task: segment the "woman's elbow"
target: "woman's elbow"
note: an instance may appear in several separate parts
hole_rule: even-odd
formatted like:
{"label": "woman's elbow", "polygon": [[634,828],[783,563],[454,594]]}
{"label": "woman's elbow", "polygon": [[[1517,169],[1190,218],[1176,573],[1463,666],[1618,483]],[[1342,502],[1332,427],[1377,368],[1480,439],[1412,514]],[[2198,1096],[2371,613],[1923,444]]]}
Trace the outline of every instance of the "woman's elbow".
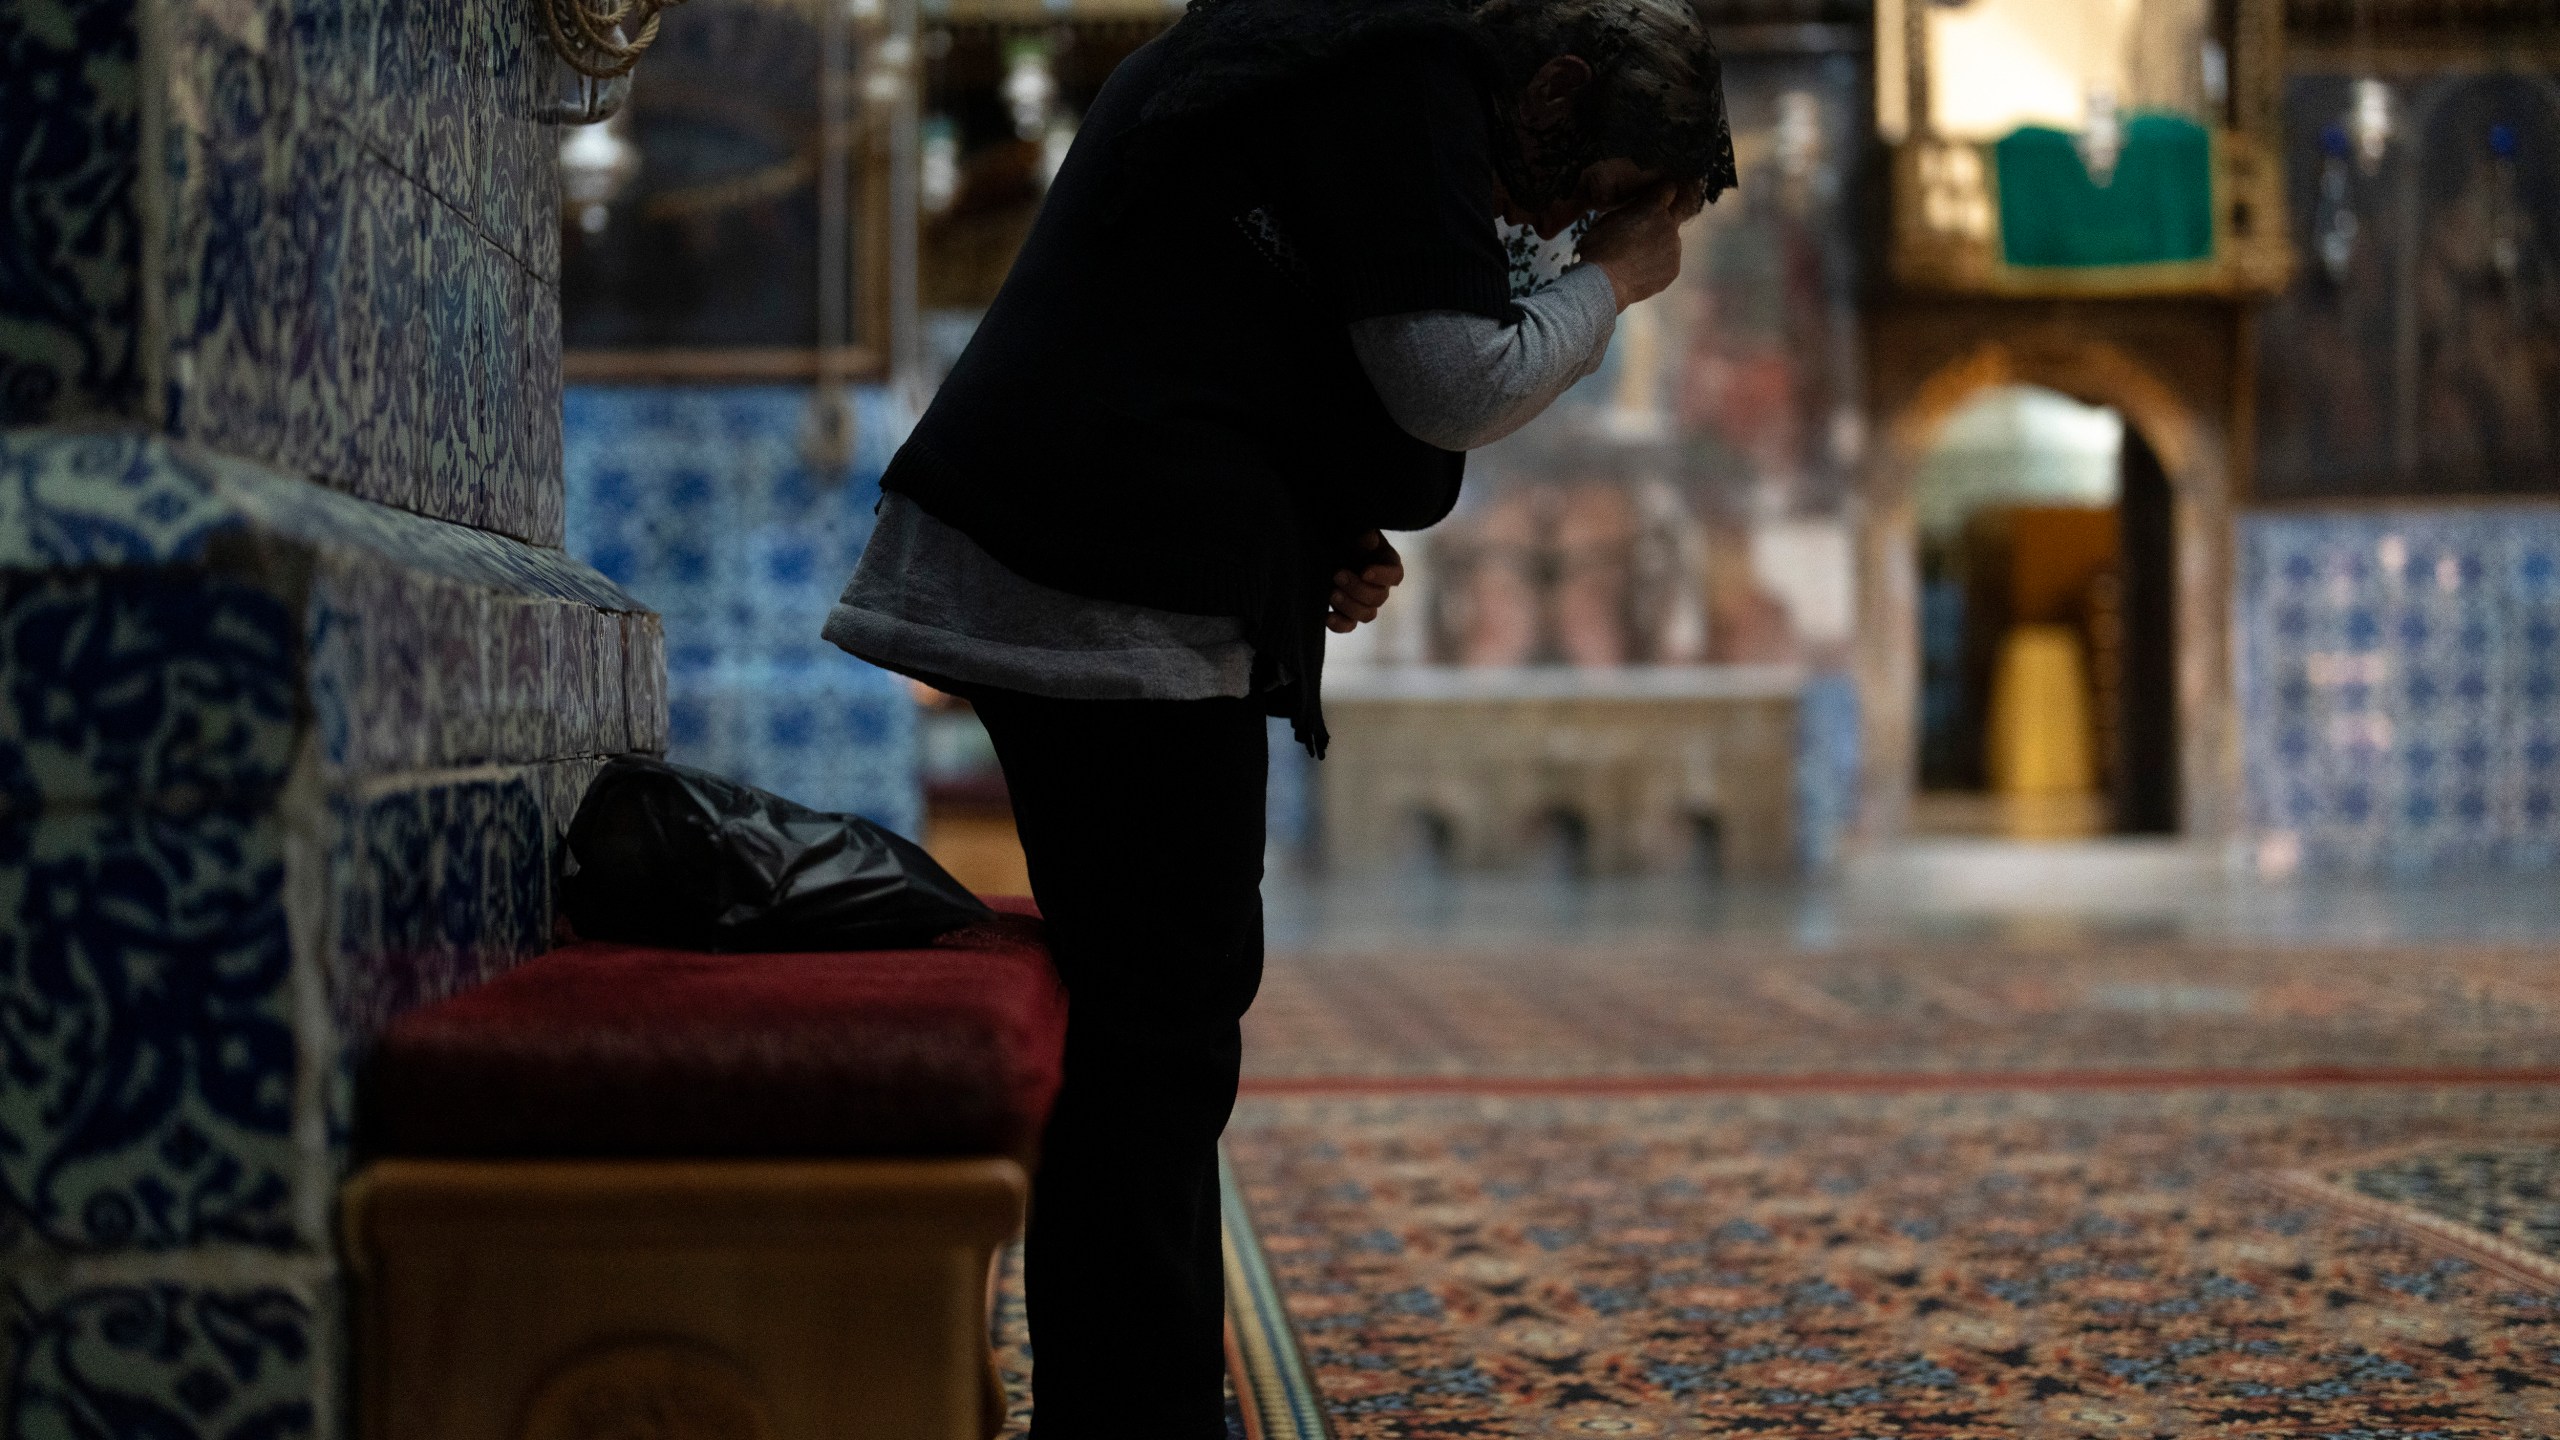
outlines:
{"label": "woman's elbow", "polygon": [[1390,413],[1398,427],[1411,437],[1438,450],[1462,453],[1488,442],[1483,427],[1474,417],[1454,415],[1438,409],[1421,410],[1414,413],[1404,413],[1391,409]]}

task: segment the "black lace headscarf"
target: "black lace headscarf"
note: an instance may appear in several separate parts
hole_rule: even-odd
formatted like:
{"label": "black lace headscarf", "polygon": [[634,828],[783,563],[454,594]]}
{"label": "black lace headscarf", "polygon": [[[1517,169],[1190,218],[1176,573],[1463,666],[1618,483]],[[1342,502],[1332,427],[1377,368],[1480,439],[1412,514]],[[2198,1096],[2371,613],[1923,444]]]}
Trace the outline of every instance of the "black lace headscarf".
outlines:
{"label": "black lace headscarf", "polygon": [[[1462,40],[1483,64],[1495,108],[1496,159],[1505,188],[1524,207],[1541,208],[1569,196],[1586,166],[1619,157],[1677,181],[1697,183],[1711,200],[1737,183],[1718,56],[1693,0],[1191,0],[1184,17],[1167,35],[1169,83],[1148,103],[1142,126],[1162,132],[1182,119],[1279,91],[1351,52],[1388,39],[1438,33]],[[1521,124],[1516,105],[1530,79],[1549,59],[1577,55],[1595,74],[1564,121],[1534,132]]]}

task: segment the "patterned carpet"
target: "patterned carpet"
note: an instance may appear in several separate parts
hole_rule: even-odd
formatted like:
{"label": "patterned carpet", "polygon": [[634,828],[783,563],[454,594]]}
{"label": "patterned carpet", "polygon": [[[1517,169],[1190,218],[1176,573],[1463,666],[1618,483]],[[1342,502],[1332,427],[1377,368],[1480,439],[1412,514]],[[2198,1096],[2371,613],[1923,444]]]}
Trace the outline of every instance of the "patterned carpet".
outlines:
{"label": "patterned carpet", "polygon": [[1893,948],[1810,953],[1716,947],[1523,954],[1278,955],[1248,1028],[1248,1095],[1228,1135],[1234,1169],[1337,1440],[1616,1435],[1822,1437],[2332,1437],[2337,1440],[2560,1436],[2560,964],[2526,949],[2310,950],[2057,945],[2047,948]]}
{"label": "patterned carpet", "polygon": [[[2539,1090],[2200,1090],[1554,1099],[1503,1097],[1286,1098],[1251,1101],[1229,1140],[1234,1160],[1340,1439],[1616,1435],[2003,1437],[2323,1436],[2351,1440],[2560,1435],[2560,1265],[2504,1264],[2373,1207],[2333,1204],[2290,1178],[2384,1146],[2430,1142],[2474,1154],[2480,1137],[2560,1133],[2560,1098]],[[2400,1169],[2350,1173],[2352,1187],[2387,1186]]]}
{"label": "patterned carpet", "polygon": [[2039,1072],[2053,1070],[2544,1070],[2560,1080],[2560,969],[2547,949],[2478,947],[2424,949],[2057,944],[2047,947],[1900,946],[1807,951],[1736,945],[1470,953],[1274,954],[1247,1026],[1247,1074],[1255,1080],[1395,1076],[1781,1075]]}

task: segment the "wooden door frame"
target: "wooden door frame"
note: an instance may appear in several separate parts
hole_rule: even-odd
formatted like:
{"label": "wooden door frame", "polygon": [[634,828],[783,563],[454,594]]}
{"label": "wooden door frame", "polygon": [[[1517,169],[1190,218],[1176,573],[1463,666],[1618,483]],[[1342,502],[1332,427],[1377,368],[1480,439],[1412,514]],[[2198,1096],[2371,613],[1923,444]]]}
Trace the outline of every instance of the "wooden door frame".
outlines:
{"label": "wooden door frame", "polygon": [[1906,837],[1917,787],[1919,685],[1917,476],[1949,418],[1987,389],[2032,384],[2118,410],[2158,454],[2173,494],[2176,712],[2181,835],[2192,841],[2219,841],[2237,832],[2239,762],[2230,636],[2233,498],[2232,437],[2246,410],[2238,402],[2237,346],[2245,331],[2230,306],[2114,304],[1972,304],[1910,306],[1879,317],[1875,392],[1884,424],[1863,478],[1859,544],[1859,633],[1854,664],[1861,694],[1862,770],[1857,842],[1869,847]]}

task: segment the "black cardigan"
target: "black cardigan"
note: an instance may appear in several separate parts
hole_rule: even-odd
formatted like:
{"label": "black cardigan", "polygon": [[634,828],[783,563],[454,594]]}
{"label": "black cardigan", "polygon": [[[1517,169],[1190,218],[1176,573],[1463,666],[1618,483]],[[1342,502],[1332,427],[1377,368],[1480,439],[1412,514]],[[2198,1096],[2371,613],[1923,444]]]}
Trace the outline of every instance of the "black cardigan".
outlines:
{"label": "black cardigan", "polygon": [[1414,26],[1390,27],[1278,84],[1244,89],[1228,103],[1165,105],[1195,15],[1130,57],[1103,87],[1001,293],[883,481],[1024,577],[1077,595],[1242,620],[1257,656],[1256,687],[1316,755],[1324,750],[1320,678],[1330,580],[1368,530],[1428,527],[1455,505],[1464,459],[1409,436],[1392,421],[1354,356],[1345,327],[1357,319],[1426,309],[1509,317],[1508,267],[1494,229],[1488,65],[1439,5],[1417,5]]}

